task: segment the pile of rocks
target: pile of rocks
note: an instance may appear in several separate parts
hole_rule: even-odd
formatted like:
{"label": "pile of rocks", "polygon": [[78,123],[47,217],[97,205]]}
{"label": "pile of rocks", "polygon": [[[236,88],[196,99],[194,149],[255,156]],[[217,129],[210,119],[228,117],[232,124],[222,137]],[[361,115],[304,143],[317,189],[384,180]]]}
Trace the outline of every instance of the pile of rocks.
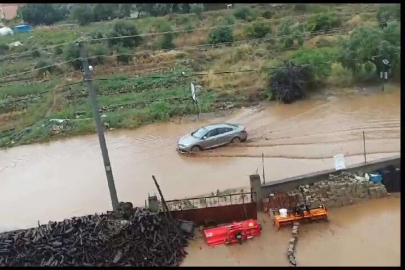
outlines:
{"label": "pile of rocks", "polygon": [[296,262],[294,253],[298,238],[298,232],[299,224],[298,222],[294,222],[292,230],[292,237],[290,238],[289,245],[287,253],[287,256],[289,261],[292,265],[296,266]]}
{"label": "pile of rocks", "polygon": [[327,207],[337,207],[351,204],[371,198],[378,198],[387,196],[387,191],[384,185],[380,183],[373,183],[369,181],[364,177],[353,174],[349,172],[342,172],[338,175],[329,175],[328,180],[317,182],[310,185],[300,186],[298,189],[288,192],[288,195],[296,198],[297,202],[309,204],[311,208],[318,207],[321,203]]}

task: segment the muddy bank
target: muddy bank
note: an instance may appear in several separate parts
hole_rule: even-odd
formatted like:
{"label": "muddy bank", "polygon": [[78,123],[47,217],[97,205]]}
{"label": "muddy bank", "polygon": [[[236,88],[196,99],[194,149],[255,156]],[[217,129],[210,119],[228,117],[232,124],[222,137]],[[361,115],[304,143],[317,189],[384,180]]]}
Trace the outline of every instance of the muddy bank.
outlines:
{"label": "muddy bank", "polygon": [[[348,164],[363,162],[362,130],[366,132],[367,160],[396,155],[400,152],[400,92],[380,93],[368,96],[360,95],[336,98],[328,101],[307,100],[288,105],[279,104],[238,110],[232,114],[198,120],[185,118],[180,121],[155,124],[131,131],[120,130],[106,133],[106,137],[118,195],[121,201],[129,201],[136,205],[143,205],[148,193],[156,193],[151,174],[156,176],[167,199],[196,196],[214,191],[249,186],[249,174],[261,169],[261,154],[265,155],[265,166],[266,182],[316,171],[333,168],[333,154],[344,153]],[[66,217],[102,212],[112,209],[97,136],[90,135],[48,143],[23,146],[0,151],[0,230],[34,227],[39,219],[44,224],[50,220],[61,220]],[[226,147],[208,151],[194,157],[179,155],[175,150],[178,138],[205,124],[222,121],[244,124],[249,132],[249,141],[239,147]]]}
{"label": "muddy bank", "polygon": [[[363,202],[353,205],[329,210],[329,222],[301,223],[295,254],[298,266],[400,266],[400,197],[393,196],[389,198],[381,198]],[[286,254],[289,239],[291,235],[291,226],[286,226],[277,231],[267,215],[261,214],[259,219],[263,227],[262,235],[240,245],[208,247],[202,238],[193,241],[187,251],[189,254],[181,266],[289,266]]]}

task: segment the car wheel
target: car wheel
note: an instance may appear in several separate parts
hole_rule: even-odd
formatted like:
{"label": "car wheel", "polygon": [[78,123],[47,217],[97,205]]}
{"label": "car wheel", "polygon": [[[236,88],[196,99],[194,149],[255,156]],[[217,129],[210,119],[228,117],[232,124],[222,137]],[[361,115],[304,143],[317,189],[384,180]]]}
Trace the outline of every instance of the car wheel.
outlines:
{"label": "car wheel", "polygon": [[232,141],[233,144],[237,144],[241,142],[241,139],[239,137],[235,137]]}
{"label": "car wheel", "polygon": [[193,146],[191,149],[192,154],[193,153],[196,153],[202,151],[201,147],[197,146]]}

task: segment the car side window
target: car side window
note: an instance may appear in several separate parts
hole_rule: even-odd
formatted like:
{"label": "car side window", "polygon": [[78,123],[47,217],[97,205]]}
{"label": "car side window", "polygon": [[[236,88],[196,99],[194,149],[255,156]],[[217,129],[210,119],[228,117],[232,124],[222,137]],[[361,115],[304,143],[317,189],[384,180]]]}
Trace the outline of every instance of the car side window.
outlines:
{"label": "car side window", "polygon": [[210,131],[207,135],[208,138],[216,136],[219,134],[219,130],[218,129],[214,129]]}

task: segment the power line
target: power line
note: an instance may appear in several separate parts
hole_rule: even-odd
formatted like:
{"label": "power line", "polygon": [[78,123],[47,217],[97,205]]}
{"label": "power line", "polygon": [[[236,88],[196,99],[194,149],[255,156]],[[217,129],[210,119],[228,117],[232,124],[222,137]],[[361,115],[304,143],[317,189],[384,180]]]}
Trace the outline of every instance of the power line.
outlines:
{"label": "power line", "polygon": [[[252,24],[249,22],[245,23],[238,23],[231,25],[225,25],[209,27],[195,28],[187,30],[177,30],[161,32],[153,33],[149,33],[134,35],[115,37],[110,37],[90,39],[85,39],[81,41],[86,42],[106,40],[115,39],[120,39],[134,37],[144,37],[160,35],[175,33],[184,33],[196,31],[200,31],[207,30],[224,27],[227,28],[233,27],[236,25],[240,26]],[[274,19],[264,19],[263,21],[267,22],[274,21],[281,21],[281,20],[294,18],[298,19],[320,14],[327,14],[331,12],[323,12],[321,13],[313,13],[305,15],[292,16],[288,16],[280,18]],[[41,50],[39,47],[38,49],[32,50],[28,52],[24,52],[11,54],[0,58],[0,61],[16,55],[21,55],[23,56],[31,54],[33,52]],[[53,49],[57,47],[63,46],[77,42],[77,40],[72,41],[54,45],[48,46],[41,49],[46,50]],[[376,11],[374,10],[369,10],[364,12],[360,12],[336,13],[342,15],[364,14],[366,13]]]}

